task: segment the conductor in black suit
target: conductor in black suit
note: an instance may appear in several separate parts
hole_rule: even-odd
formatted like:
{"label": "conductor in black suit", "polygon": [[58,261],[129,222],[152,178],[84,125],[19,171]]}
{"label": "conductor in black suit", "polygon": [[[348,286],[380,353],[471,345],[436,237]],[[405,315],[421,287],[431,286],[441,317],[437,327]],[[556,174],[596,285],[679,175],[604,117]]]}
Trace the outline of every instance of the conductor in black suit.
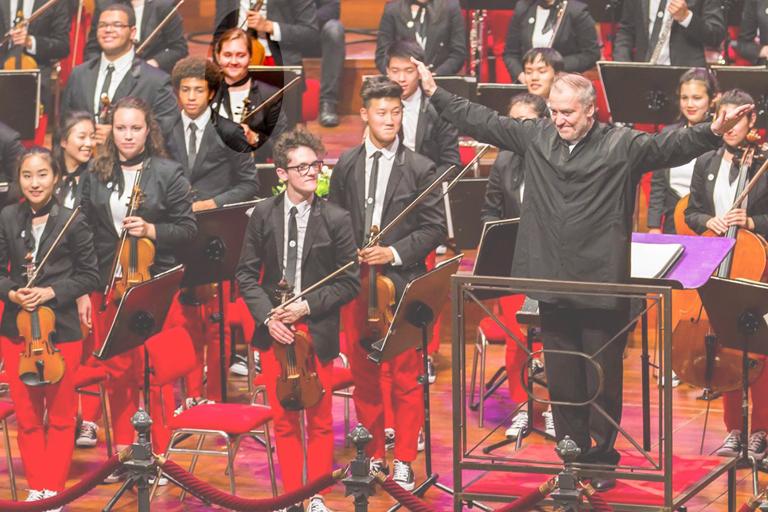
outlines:
{"label": "conductor in black suit", "polygon": [[[160,125],[161,131],[165,139],[169,138],[172,130],[179,119],[179,112],[168,74],[150,65],[135,56],[133,41],[135,37],[135,16],[132,8],[123,4],[112,4],[104,9],[95,24],[101,54],[78,66],[73,70],[63,94],[61,108],[62,113],[81,110],[93,113],[97,122],[101,109],[100,98],[105,94],[112,105],[120,99],[129,96],[141,98],[149,104]],[[109,124],[98,123],[96,131],[96,138],[99,143],[103,143],[111,128]]]}
{"label": "conductor in black suit", "polygon": [[198,57],[188,57],[178,62],[173,70],[172,81],[181,109],[181,118],[174,128],[172,136],[173,143],[169,145],[172,157],[181,163],[192,186],[193,201],[193,211],[206,210],[255,198],[259,183],[253,158],[250,153],[239,153],[226,146],[212,125],[209,104],[221,79],[221,73],[218,67],[209,60]]}
{"label": "conductor in black suit", "polygon": [[508,27],[503,57],[504,62],[511,77],[523,84],[523,57],[531,48],[553,48],[563,56],[564,70],[568,72],[582,72],[593,68],[600,57],[600,49],[594,20],[589,12],[587,5],[578,0],[568,0],[560,24],[556,30],[558,14],[564,0],[519,0],[515,6],[515,13]]}
{"label": "conductor in black suit", "polygon": [[[177,12],[170,16],[169,20],[143,52],[141,56],[149,64],[170,73],[175,63],[189,54],[181,16]],[[97,0],[94,8],[93,19],[98,20],[102,11],[113,3],[122,3],[132,8],[137,16],[136,20],[137,34],[137,47],[141,46],[148,37],[170,13],[176,2],[169,0],[144,0],[138,3],[130,0]],[[97,38],[97,25],[91,25],[84,54],[85,61],[99,56],[101,50]]]}
{"label": "conductor in black suit", "polygon": [[5,34],[11,31],[11,43],[0,48],[0,59],[5,60],[8,56],[13,46],[22,46],[24,53],[34,58],[40,67],[41,73],[41,93],[43,103],[48,110],[51,106],[52,92],[52,84],[51,75],[53,66],[58,60],[66,58],[70,52],[69,36],[70,28],[70,20],[68,6],[63,2],[58,2],[51,7],[41,16],[28,25],[24,24],[17,29],[13,29],[18,13],[24,19],[28,18],[37,10],[45,4],[47,0],[3,0],[0,7],[0,34]]}
{"label": "conductor in black suit", "polygon": [[386,5],[380,22],[377,39],[375,58],[376,65],[382,74],[386,73],[387,53],[390,45],[396,41],[404,39],[416,41],[425,51],[425,61],[436,75],[457,75],[462,68],[468,55],[465,26],[458,0],[393,0]]}
{"label": "conductor in black suit", "polygon": [[[476,139],[525,156],[525,195],[511,275],[526,278],[613,283],[628,282],[630,274],[630,246],[635,190],[642,173],[665,166],[678,165],[719,146],[721,137],[754,107],[746,104],[726,114],[722,112],[713,122],[655,135],[599,123],[594,120],[596,95],[592,82],[577,74],[564,74],[555,81],[548,101],[552,119],[517,121],[439,89],[427,68],[420,63],[422,87],[442,116]],[[621,459],[614,447],[617,431],[612,422],[620,424],[622,411],[623,355],[630,316],[628,301],[614,297],[574,296],[538,294],[544,349],[573,350],[591,355],[602,368],[604,386],[590,407],[552,406],[558,440],[568,435],[582,448],[578,461],[614,465]],[[551,399],[556,402],[585,403],[597,392],[598,379],[581,358],[548,353],[546,369]],[[616,480],[602,478],[592,482],[600,491],[613,487]]]}
{"label": "conductor in black suit", "polygon": [[706,67],[704,47],[718,47],[725,36],[726,26],[720,0],[635,0],[624,2],[621,19],[614,41],[613,57],[615,61],[630,61],[645,62],[649,61],[661,37],[664,20],[671,18],[673,22],[668,41],[662,45],[659,59],[657,64],[690,67]]}

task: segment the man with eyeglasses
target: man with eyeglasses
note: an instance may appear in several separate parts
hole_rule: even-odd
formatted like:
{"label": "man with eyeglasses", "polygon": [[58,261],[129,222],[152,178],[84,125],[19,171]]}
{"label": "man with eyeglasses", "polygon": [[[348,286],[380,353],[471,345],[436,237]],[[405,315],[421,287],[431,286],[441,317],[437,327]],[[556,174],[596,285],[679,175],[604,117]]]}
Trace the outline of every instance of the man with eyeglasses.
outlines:
{"label": "man with eyeglasses", "polygon": [[[168,22],[148,45],[141,55],[149,64],[170,73],[176,63],[188,55],[188,48],[181,16],[176,11],[170,18]],[[176,2],[172,0],[97,0],[94,7],[93,18],[99,19],[101,12],[112,3],[122,3],[132,8],[136,17],[136,34],[137,46],[141,46],[149,35],[168,17]],[[99,55],[100,49],[97,40],[98,27],[94,25],[89,32],[84,58],[88,60]]]}
{"label": "man with eyeglasses", "polygon": [[41,71],[41,98],[46,110],[50,111],[52,96],[52,84],[51,76],[53,65],[57,60],[66,58],[70,54],[69,35],[70,26],[67,6],[65,2],[59,2],[50,7],[48,11],[29,24],[21,24],[15,28],[15,19],[27,19],[47,1],[44,0],[5,0],[0,3],[0,34],[7,34],[10,30],[10,43],[0,47],[0,61],[6,61],[14,47],[22,47],[22,53],[33,57],[37,62]]}
{"label": "man with eyeglasses", "polygon": [[[329,200],[350,211],[357,247],[364,248],[373,226],[383,228],[405,209],[416,196],[427,188],[436,177],[436,166],[431,160],[407,148],[399,136],[403,119],[402,86],[383,76],[366,79],[361,91],[363,103],[360,114],[368,129],[364,143],[343,153],[331,176]],[[385,424],[381,384],[382,366],[393,375],[392,402],[395,429],[397,433],[394,449],[394,466],[393,479],[408,491],[416,486],[411,464],[417,455],[419,431],[425,420],[422,390],[419,380],[421,373],[421,355],[414,349],[408,350],[380,366],[369,360],[370,344],[378,340],[365,339],[362,325],[367,317],[368,297],[363,294],[342,310],[348,343],[347,350],[355,386],[354,397],[358,418],[373,436],[373,441],[367,445],[367,451],[372,460],[372,467],[382,471],[385,467]],[[372,265],[378,267],[380,273],[392,280],[398,299],[409,281],[426,272],[425,257],[444,240],[446,233],[443,203],[436,189],[420,203],[395,227],[384,236],[380,245],[358,250],[358,258],[365,265],[361,271],[366,272]]]}
{"label": "man with eyeglasses", "polygon": [[72,111],[90,111],[97,122],[96,137],[98,143],[103,143],[110,130],[109,116],[102,116],[104,108],[102,98],[108,99],[110,104],[114,104],[118,99],[128,96],[141,98],[151,105],[165,140],[169,138],[173,128],[179,120],[179,112],[168,74],[152,66],[135,56],[134,41],[136,36],[135,15],[132,7],[119,3],[105,7],[96,23],[97,41],[102,54],[78,66],[73,70],[63,94],[61,107],[62,115]]}
{"label": "man with eyeglasses", "polygon": [[[319,139],[301,127],[279,136],[272,152],[278,176],[286,185],[285,192],[255,204],[249,221],[244,244],[236,274],[241,293],[256,323],[253,342],[261,352],[262,369],[267,389],[268,399],[273,411],[277,453],[285,492],[296,491],[302,487],[303,462],[301,417],[298,412],[285,410],[277,399],[276,386],[281,369],[270,347],[274,344],[292,345],[296,328],[308,332],[313,352],[308,363],[316,372],[325,392],[317,404],[305,409],[307,449],[307,480],[311,481],[331,471],[333,464],[332,392],[333,361],[339,354],[339,309],[359,293],[359,270],[356,265],[284,308],[275,293],[283,280],[293,294],[298,294],[356,258],[356,247],[349,212],[315,195],[324,149]],[[309,500],[308,512],[328,512],[321,492]],[[288,511],[304,511],[303,504],[295,504]]]}

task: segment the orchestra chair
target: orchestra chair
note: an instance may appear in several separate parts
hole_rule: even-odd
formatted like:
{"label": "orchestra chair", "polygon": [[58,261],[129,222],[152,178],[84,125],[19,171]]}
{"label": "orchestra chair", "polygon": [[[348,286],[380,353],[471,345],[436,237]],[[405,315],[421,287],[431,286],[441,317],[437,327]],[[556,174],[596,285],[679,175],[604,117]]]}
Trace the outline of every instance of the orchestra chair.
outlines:
{"label": "orchestra chair", "polygon": [[[470,383],[470,403],[472,408],[479,407],[479,417],[478,424],[481,429],[484,425],[484,404],[486,396],[486,387],[492,387],[487,385],[485,380],[487,356],[488,351],[491,346],[506,347],[506,334],[499,324],[490,317],[484,317],[480,322],[477,328],[475,344],[473,355]],[[496,372],[490,382],[495,382],[502,377],[502,374],[506,372],[505,366],[503,363]],[[477,377],[478,361],[480,366],[479,373],[479,397],[478,402],[475,402],[475,392],[477,387]]]}
{"label": "orchestra chair", "polygon": [[5,446],[6,460],[10,482],[11,496],[13,501],[18,501],[14,469],[13,466],[13,459],[11,451],[11,446],[7,421],[14,413],[14,406],[12,402],[6,401],[0,401],[0,429],[3,433],[3,441]]}
{"label": "orchestra chair", "polygon": [[[75,390],[78,395],[94,396],[98,397],[101,405],[102,417],[104,420],[104,429],[107,454],[108,459],[114,454],[113,450],[108,402],[107,394],[105,389],[108,378],[106,371],[102,366],[93,366],[81,365],[78,370],[75,376]],[[96,386],[97,391],[93,391],[88,388]]]}
{"label": "orchestra chair", "polygon": [[[242,440],[247,437],[257,439],[263,435],[273,496],[277,496],[277,490],[269,429],[273,416],[271,408],[262,405],[252,404],[220,403],[222,404],[203,404],[192,407],[171,418],[165,418],[165,425],[171,430],[171,438],[164,456],[169,459],[173,453],[191,454],[192,458],[188,471],[193,474],[199,455],[223,456],[227,458],[226,473],[229,478],[230,491],[234,496],[236,492],[234,468],[234,461]],[[170,329],[161,335],[151,338],[146,344],[153,370],[153,386],[166,386],[180,380],[197,366],[192,341],[185,329]],[[203,444],[206,437],[213,435],[220,436],[225,442],[225,450],[204,449]],[[198,436],[196,448],[182,448],[176,446],[176,442],[188,436]],[[160,478],[156,478],[150,497],[154,496]],[[179,500],[183,500],[186,494],[183,490]]]}

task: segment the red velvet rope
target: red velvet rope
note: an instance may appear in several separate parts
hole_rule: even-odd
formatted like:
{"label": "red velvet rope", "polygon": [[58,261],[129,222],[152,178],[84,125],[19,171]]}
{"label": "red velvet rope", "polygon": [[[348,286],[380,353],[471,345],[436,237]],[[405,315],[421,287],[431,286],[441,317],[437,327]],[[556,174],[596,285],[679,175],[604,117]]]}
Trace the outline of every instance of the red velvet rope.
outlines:
{"label": "red velvet rope", "polygon": [[521,512],[528,511],[534,508],[535,505],[541,501],[554,489],[556,480],[554,476],[536,489],[520,497],[514,501],[495,510],[495,512]]}
{"label": "red velvet rope", "polygon": [[246,512],[269,512],[294,505],[310,497],[331,486],[347,472],[344,470],[338,470],[318,478],[299,489],[274,498],[262,499],[252,499],[242,498],[222,491],[206,482],[200,480],[173,461],[166,460],[161,464],[162,470],[179,483],[192,494],[209,502],[232,510]]}
{"label": "red velvet rope", "polygon": [[59,493],[54,497],[32,502],[23,502],[0,500],[0,510],[7,512],[15,512],[19,511],[30,512],[40,512],[64,506],[69,503],[86,494],[96,486],[103,482],[105,478],[121,465],[121,453],[114,455],[109,459],[99,468],[89,473],[73,486]]}
{"label": "red velvet rope", "polygon": [[396,500],[404,507],[412,512],[436,512],[434,508],[426,504],[419,498],[410,492],[404,489],[390,478],[379,478],[377,480],[385,491]]}
{"label": "red velvet rope", "polygon": [[584,493],[589,503],[594,511],[599,512],[613,512],[613,509],[597,491],[588,483],[582,485],[583,490],[584,488]]}

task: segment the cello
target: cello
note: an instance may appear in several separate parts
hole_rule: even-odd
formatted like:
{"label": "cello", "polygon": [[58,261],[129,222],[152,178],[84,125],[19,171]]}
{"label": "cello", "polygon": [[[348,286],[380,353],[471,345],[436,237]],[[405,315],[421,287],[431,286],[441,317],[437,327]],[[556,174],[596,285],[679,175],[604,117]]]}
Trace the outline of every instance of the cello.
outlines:
{"label": "cello", "polygon": [[[322,398],[326,391],[323,387],[314,365],[314,350],[306,324],[301,321],[294,326],[294,343],[288,344],[273,342],[272,349],[281,369],[276,385],[276,394],[279,402],[285,410],[298,411],[315,406]],[[275,292],[277,303],[284,304],[291,299],[292,293],[287,282],[283,279],[279,283]]]}
{"label": "cello", "polygon": [[[120,300],[128,289],[151,278],[150,267],[154,264],[155,254],[155,245],[149,238],[143,237],[139,238],[129,235],[127,230],[123,228],[111,268],[110,281],[105,290],[101,310],[106,310],[110,297],[116,302]],[[133,216],[140,205],[144,195],[141,189],[141,180],[145,167],[150,165],[148,160],[138,169],[128,205],[127,217]],[[118,278],[118,268],[122,269]]]}
{"label": "cello", "polygon": [[[20,354],[19,367],[18,371],[20,380],[26,385],[32,387],[38,387],[59,382],[63,376],[65,369],[65,362],[60,350],[56,348],[51,341],[51,336],[55,329],[56,317],[54,311],[46,306],[38,306],[33,311],[21,310],[17,315],[16,321],[19,334],[24,340],[25,344],[24,351]],[[34,264],[32,253],[27,254],[27,274],[28,281],[25,288],[31,288],[39,275],[41,270],[59,244],[64,234],[80,210],[78,205],[72,213],[51,246],[38,266]]]}
{"label": "cello", "polygon": [[[741,388],[742,352],[720,346],[712,332],[707,315],[697,291],[693,290],[673,291],[673,306],[680,319],[673,331],[672,361],[673,369],[683,381],[704,389],[704,398],[722,392],[732,391]],[[768,242],[759,234],[731,225],[724,236],[737,240],[735,246],[720,265],[716,273],[717,277],[735,279],[764,280],[768,266]],[[759,150],[757,133],[753,131],[747,135],[747,144],[740,159],[736,198],[730,210],[742,208],[749,192],[768,167],[768,162],[764,163],[752,179],[747,184],[748,172]],[[748,379],[751,384],[760,375],[764,365],[762,360],[750,358]],[[701,236],[717,236],[714,232],[708,230]]]}

